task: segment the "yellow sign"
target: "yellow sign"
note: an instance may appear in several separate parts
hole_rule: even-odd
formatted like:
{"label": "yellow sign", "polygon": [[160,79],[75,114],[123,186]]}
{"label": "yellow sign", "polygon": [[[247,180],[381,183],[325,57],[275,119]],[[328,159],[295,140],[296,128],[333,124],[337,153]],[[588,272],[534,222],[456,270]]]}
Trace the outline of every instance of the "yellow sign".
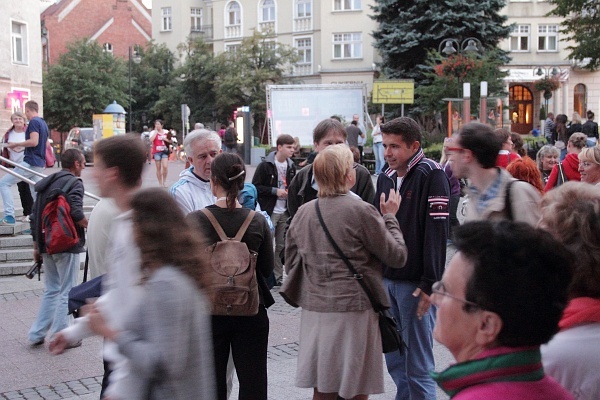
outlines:
{"label": "yellow sign", "polygon": [[389,81],[377,81],[373,83],[372,103],[376,104],[414,104],[414,80],[391,80]]}

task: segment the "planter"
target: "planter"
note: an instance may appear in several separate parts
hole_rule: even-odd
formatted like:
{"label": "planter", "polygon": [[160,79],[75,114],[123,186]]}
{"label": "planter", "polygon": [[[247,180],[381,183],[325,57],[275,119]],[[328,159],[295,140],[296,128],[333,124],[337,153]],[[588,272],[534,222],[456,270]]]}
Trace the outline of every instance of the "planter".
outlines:
{"label": "planter", "polygon": [[251,147],[250,156],[250,165],[253,166],[257,166],[262,160],[266,155],[266,149],[262,147]]}

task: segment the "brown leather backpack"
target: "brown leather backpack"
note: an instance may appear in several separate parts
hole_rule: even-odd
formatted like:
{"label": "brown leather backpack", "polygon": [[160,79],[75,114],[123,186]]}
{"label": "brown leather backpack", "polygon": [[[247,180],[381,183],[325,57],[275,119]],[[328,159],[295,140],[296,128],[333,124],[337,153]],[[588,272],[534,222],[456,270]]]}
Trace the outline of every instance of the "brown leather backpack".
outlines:
{"label": "brown leather backpack", "polygon": [[210,246],[205,250],[210,254],[210,267],[205,275],[205,293],[212,304],[211,315],[242,316],[252,316],[258,313],[259,296],[256,272],[257,253],[248,249],[247,245],[241,240],[253,218],[256,213],[251,210],[235,237],[229,239],[213,214],[207,208],[201,210],[207,217],[221,240]]}

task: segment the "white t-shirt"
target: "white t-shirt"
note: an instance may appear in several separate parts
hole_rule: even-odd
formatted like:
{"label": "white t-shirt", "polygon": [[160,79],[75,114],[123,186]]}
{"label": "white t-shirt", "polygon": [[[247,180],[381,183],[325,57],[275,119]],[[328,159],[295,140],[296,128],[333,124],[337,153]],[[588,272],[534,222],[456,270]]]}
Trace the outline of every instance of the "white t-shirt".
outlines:
{"label": "white t-shirt", "polygon": [[[16,147],[14,148],[8,148],[11,162],[12,161],[19,163],[23,161],[25,147]],[[14,130],[10,130],[8,137],[8,143],[21,142],[25,141],[25,131],[21,132],[15,132]]]}
{"label": "white t-shirt", "polygon": [[[278,189],[286,189],[289,183],[286,181],[286,177],[288,165],[287,160],[280,162],[275,159],[275,165],[277,170],[278,176]],[[287,209],[287,200],[278,198],[274,208],[273,213],[279,214],[284,213]]]}

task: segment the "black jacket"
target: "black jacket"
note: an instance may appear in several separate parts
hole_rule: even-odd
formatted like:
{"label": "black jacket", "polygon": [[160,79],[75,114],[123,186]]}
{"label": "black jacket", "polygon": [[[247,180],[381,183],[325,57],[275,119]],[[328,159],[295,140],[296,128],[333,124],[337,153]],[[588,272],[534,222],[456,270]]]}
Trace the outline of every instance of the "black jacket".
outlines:
{"label": "black jacket", "polygon": [[587,120],[583,125],[582,127],[582,131],[581,132],[585,133],[588,137],[592,137],[599,138],[598,126],[599,125],[591,120]]}
{"label": "black jacket", "polygon": [[[405,239],[408,251],[407,263],[402,269],[384,267],[384,276],[388,279],[413,282],[427,294],[431,294],[431,287],[434,282],[441,279],[445,267],[449,222],[449,201],[450,191],[449,180],[442,167],[437,163],[424,157],[424,152],[420,149],[409,161],[409,167],[400,187],[400,193],[402,197],[401,204],[396,216]],[[375,199],[373,204],[380,211],[379,199],[382,192],[388,195],[391,189],[397,187],[397,172],[385,164],[378,178]]]}
{"label": "black jacket", "polygon": [[[41,233],[41,218],[43,209],[46,205],[48,196],[53,189],[58,188],[62,188],[71,178],[75,177],[70,171],[62,170],[48,176],[35,184],[35,191],[38,193],[32,209],[31,228],[33,239],[37,244],[39,253],[45,253],[45,245],[43,237]],[[66,196],[71,209],[71,216],[76,227],[80,242],[65,253],[80,253],[84,251],[85,239],[85,233],[84,228],[75,223],[85,218],[83,208],[84,186],[81,179],[77,177],[77,181],[70,188]]]}
{"label": "black jacket", "polygon": [[[267,212],[271,216],[277,201],[278,178],[278,174],[275,162],[275,151],[273,151],[257,166],[252,181],[258,192],[258,201],[262,210]],[[288,158],[287,161],[288,166],[286,176],[286,182],[285,187],[288,188],[293,179],[296,174],[296,167],[292,160]]]}

